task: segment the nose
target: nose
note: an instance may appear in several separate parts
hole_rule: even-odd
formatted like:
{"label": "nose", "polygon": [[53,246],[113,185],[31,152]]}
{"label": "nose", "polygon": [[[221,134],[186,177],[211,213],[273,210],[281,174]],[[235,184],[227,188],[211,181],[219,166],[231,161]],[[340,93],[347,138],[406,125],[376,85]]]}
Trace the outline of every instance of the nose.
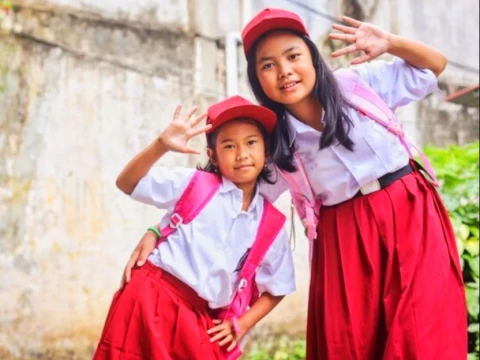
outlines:
{"label": "nose", "polygon": [[237,152],[236,160],[239,161],[248,158],[248,155],[247,150],[245,146],[239,146]]}
{"label": "nose", "polygon": [[288,78],[291,74],[292,76],[292,70],[289,64],[283,63],[281,65],[280,63],[278,75],[279,79],[281,79]]}

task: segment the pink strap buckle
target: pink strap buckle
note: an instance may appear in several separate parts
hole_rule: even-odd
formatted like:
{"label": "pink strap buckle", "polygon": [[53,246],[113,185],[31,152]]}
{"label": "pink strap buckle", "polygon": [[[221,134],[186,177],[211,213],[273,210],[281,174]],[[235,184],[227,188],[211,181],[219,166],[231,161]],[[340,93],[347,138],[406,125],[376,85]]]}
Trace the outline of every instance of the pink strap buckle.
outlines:
{"label": "pink strap buckle", "polygon": [[176,229],[177,228],[183,223],[183,219],[178,213],[174,213],[171,217],[169,222],[169,226],[172,228]]}

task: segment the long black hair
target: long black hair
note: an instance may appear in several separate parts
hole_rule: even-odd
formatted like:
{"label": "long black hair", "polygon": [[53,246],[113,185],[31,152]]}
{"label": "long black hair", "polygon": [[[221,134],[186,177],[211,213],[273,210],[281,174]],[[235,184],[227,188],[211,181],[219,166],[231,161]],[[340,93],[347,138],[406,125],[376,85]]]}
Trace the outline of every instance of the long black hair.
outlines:
{"label": "long black hair", "polygon": [[[271,139],[263,125],[256,121],[245,118],[235,119],[251,123],[257,126],[262,135],[264,142],[265,146],[266,156],[267,156],[270,146],[269,146]],[[216,142],[218,135],[219,131],[222,126],[211,132],[207,134],[207,147],[211,149],[215,155],[216,151]],[[269,184],[274,184],[275,182],[270,179],[271,174],[272,176],[272,171],[269,167],[265,166],[264,167],[257,178],[257,182],[263,181]],[[196,169],[212,173],[218,173],[219,171],[217,166],[210,158],[205,166],[198,165]],[[266,157],[266,165],[268,160]]]}
{"label": "long black hair", "polygon": [[[303,34],[288,30],[284,30],[298,36],[303,40],[309,49],[314,67],[316,72],[316,77],[313,92],[320,103],[325,113],[325,125],[323,129],[319,144],[319,149],[323,149],[332,145],[339,144],[352,151],[354,144],[349,135],[350,130],[353,125],[351,121],[346,114],[344,106],[345,102],[335,78],[332,72],[322,58],[317,47],[309,37]],[[259,38],[252,47],[247,57],[248,66],[247,70],[249,82],[253,92],[258,102],[264,106],[274,111],[277,115],[278,121],[270,142],[270,153],[272,161],[281,169],[291,172],[296,170],[293,160],[293,153],[295,149],[290,146],[291,141],[286,116],[286,107],[282,104],[276,102],[267,97],[260,84],[256,72],[256,51],[260,42],[273,32],[268,32]]]}

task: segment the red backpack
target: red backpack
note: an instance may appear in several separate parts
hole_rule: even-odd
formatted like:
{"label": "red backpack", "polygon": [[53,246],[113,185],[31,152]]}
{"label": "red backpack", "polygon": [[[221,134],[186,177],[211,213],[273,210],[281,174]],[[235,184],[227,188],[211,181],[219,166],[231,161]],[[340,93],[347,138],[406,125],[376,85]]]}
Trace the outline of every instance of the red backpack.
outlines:
{"label": "red backpack", "polygon": [[[236,319],[242,315],[260,296],[255,280],[255,273],[268,250],[284,225],[286,217],[265,199],[264,208],[255,239],[239,274],[239,282],[231,303],[225,308],[216,309],[212,311],[212,316],[223,321]],[[190,182],[182,195],[175,205],[174,212],[170,218],[169,225],[160,230],[161,236],[156,246],[162,242],[182,224],[190,223],[202,210],[218,190],[222,182],[218,175],[198,170],[194,174]],[[242,353],[241,347],[243,343],[224,355],[227,360],[233,360],[239,358]]]}

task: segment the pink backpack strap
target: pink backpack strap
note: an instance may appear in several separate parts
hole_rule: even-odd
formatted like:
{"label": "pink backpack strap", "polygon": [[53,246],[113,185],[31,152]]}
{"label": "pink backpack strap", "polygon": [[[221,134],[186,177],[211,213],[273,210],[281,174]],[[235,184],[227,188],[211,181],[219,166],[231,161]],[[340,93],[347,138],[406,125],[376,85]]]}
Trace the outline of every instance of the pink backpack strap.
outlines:
{"label": "pink backpack strap", "polygon": [[162,237],[158,240],[161,242],[178,228],[182,224],[191,222],[211,199],[218,190],[222,182],[220,177],[218,175],[203,171],[197,170],[194,174],[187,187],[180,198],[175,205],[174,212],[171,217],[169,224],[160,230]]}
{"label": "pink backpack strap", "polygon": [[335,72],[336,77],[344,95],[346,101],[361,113],[383,126],[392,133],[398,136],[400,140],[412,159],[414,158],[412,148],[418,153],[425,167],[426,171],[431,178],[435,186],[439,186],[434,170],[425,154],[411,141],[407,137],[404,131],[401,123],[396,117],[394,113],[377,93],[366,84],[361,79],[355,72],[347,69],[343,69]]}
{"label": "pink backpack strap", "polygon": [[278,170],[289,186],[293,204],[303,224],[307,231],[307,236],[311,246],[313,241],[317,236],[317,232],[318,216],[321,205],[318,199],[316,199],[309,181],[307,175],[304,165],[300,157],[297,153],[294,153],[294,159],[297,167],[297,171],[292,173],[281,170]]}
{"label": "pink backpack strap", "polygon": [[265,199],[262,217],[260,221],[255,240],[254,241],[243,266],[240,272],[240,281],[238,291],[241,291],[254,276],[257,269],[285,223],[286,217],[269,202]]}

